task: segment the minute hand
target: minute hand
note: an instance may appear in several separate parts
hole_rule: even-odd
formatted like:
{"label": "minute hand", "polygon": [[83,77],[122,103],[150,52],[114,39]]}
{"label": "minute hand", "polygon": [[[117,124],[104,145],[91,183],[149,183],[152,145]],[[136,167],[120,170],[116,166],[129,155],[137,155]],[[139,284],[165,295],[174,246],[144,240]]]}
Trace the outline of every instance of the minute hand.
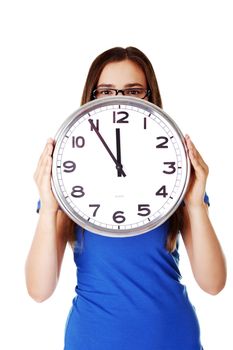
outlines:
{"label": "minute hand", "polygon": [[116,165],[117,170],[125,177],[126,175],[122,168],[123,168],[122,164],[117,161],[117,160],[110,149],[100,133],[93,122],[93,120],[92,119],[88,119],[88,120],[92,127],[95,132],[101,141],[107,151]]}

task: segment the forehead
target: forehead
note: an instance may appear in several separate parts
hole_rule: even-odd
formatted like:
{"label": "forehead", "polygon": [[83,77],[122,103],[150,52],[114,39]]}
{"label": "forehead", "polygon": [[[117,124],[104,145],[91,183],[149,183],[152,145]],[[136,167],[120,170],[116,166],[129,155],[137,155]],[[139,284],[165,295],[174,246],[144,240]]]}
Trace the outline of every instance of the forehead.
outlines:
{"label": "forehead", "polygon": [[137,63],[130,60],[122,60],[124,61],[116,62],[112,62],[107,64],[103,69],[101,73],[98,81],[98,85],[103,84],[109,84],[121,87],[130,83],[137,83],[146,86],[146,78],[144,73],[141,67]]}

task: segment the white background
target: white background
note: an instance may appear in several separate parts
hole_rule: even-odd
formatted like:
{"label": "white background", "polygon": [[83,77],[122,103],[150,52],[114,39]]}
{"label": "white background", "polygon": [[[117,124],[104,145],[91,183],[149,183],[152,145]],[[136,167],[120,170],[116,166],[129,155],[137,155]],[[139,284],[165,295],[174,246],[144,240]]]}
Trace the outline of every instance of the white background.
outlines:
{"label": "white background", "polygon": [[232,330],[232,290],[233,284],[232,269],[232,214],[231,199],[233,195],[232,184],[232,129],[230,125],[233,118],[232,93],[233,71],[232,35],[233,29],[231,2],[226,0],[216,1],[161,0],[157,1],[63,1],[57,0],[25,1],[1,1],[0,10],[0,113],[1,119],[0,150],[1,181],[0,186],[1,202],[1,252],[0,256],[1,280],[0,316],[1,328],[0,348],[6,350],[10,349],[39,350],[62,350],[65,321],[74,295],[75,273],[71,249],[67,249],[58,287],[53,296],[43,304],[37,304],[28,297],[24,280],[24,264],[33,235],[37,219],[35,211],[38,194],[33,181],[33,174],[40,154],[48,137],[53,136],[64,119],[79,107],[82,90],[87,72],[93,59],[103,51],[115,46],[137,46],[149,57],[155,69],[160,87],[165,110],[178,124],[184,133],[189,133],[210,168],[207,190],[211,200],[210,215],[228,261],[228,280],[225,289],[217,296],[208,295],[199,288],[193,278],[185,250],[181,247],[181,268],[191,301],[196,307],[202,331],[202,340],[205,350],[233,349]]}

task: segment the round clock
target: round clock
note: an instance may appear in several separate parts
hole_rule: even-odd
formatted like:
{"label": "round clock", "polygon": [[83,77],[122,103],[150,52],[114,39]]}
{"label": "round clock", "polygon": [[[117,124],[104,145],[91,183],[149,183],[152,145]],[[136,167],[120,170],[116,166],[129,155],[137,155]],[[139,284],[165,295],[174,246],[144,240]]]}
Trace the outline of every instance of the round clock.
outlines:
{"label": "round clock", "polygon": [[116,96],[98,99],[87,103],[80,108],[67,119],[59,129],[55,138],[55,147],[53,155],[52,178],[52,189],[61,207],[73,221],[92,232],[105,236],[116,237],[124,237],[142,234],[160,225],[171,216],[181,203],[184,197],[188,185],[190,174],[190,164],[183,136],[177,125],[162,109],[147,101],[133,97]]}

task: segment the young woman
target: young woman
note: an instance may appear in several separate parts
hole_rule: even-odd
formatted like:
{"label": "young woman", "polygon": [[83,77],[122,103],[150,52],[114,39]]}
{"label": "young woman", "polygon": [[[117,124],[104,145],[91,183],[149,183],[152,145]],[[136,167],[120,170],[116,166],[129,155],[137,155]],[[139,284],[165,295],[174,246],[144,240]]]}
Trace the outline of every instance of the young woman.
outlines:
{"label": "young woman", "polygon": [[[158,350],[203,350],[200,339],[200,331],[195,309],[190,302],[185,286],[180,283],[178,241],[180,232],[188,254],[195,279],[204,292],[214,295],[220,292],[224,287],[226,279],[226,267],[224,255],[208,215],[208,198],[205,192],[208,168],[189,136],[185,137],[192,168],[191,181],[183,204],[168,221],[157,228],[140,235],[123,238],[115,238],[98,235],[83,229],[74,224],[60,208],[52,193],[50,184],[53,146],[55,141],[49,139],[39,160],[34,177],[39,190],[41,206],[36,230],[26,263],[26,279],[29,295],[39,303],[50,297],[56,287],[59,277],[62,261],[66,245],[70,242],[74,252],[74,259],[77,266],[77,280],[76,295],[66,324],[65,341],[65,350],[129,350],[133,349]],[[136,48],[130,47],[125,49],[116,47],[99,55],[91,65],[84,89],[81,103],[83,104],[95,98],[119,94],[132,95],[148,100],[162,108],[161,97],[152,65],[146,56]]]}

